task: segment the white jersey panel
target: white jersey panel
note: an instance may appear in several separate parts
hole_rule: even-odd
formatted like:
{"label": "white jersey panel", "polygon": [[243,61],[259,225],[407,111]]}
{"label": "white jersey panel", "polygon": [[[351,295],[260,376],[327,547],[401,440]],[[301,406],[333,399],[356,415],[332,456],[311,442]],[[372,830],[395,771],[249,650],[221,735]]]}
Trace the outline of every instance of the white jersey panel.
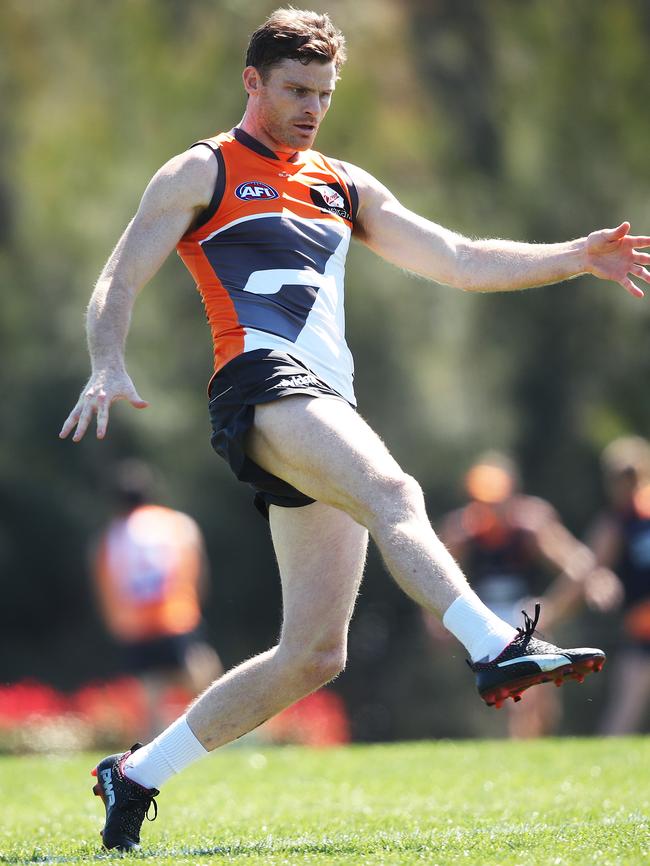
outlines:
{"label": "white jersey panel", "polygon": [[350,402],[355,404],[353,385],[353,360],[345,340],[344,283],[346,258],[351,237],[351,229],[343,221],[304,219],[285,211],[279,213],[265,213],[234,221],[209,234],[201,243],[232,301],[244,332],[244,352],[260,349],[274,349],[291,354]]}
{"label": "white jersey panel", "polygon": [[[303,328],[294,342],[280,336],[250,328],[245,328],[244,352],[265,348],[278,350],[290,354],[303,363],[319,377],[352,404],[356,405],[353,383],[354,366],[352,356],[345,339],[344,281],[345,273],[345,262],[351,236],[350,229],[341,225],[342,240],[335,252],[328,261],[323,276],[317,275],[319,286],[314,304],[308,315]],[[304,271],[282,274],[281,279],[284,284],[290,279],[295,283],[313,284],[314,272]],[[263,271],[252,275],[245,289],[254,291],[269,275]]]}

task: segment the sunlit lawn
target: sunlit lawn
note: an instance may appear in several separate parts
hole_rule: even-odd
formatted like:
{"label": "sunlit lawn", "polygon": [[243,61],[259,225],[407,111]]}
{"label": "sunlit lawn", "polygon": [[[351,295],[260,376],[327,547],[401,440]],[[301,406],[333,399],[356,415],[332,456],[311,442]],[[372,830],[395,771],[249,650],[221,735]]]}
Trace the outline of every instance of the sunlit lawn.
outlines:
{"label": "sunlit lawn", "polygon": [[[650,863],[650,740],[643,738],[613,740],[552,740],[524,743],[497,741],[436,742],[314,750],[292,747],[258,750],[253,747],[229,748],[196,765],[167,784],[159,799],[159,819],[144,826],[142,851],[125,859],[147,859],[158,864],[356,864],[433,864],[563,866],[633,865]],[[64,758],[10,757],[0,758],[0,863],[83,863],[121,857],[101,852],[98,833],[104,809],[91,792],[90,770],[97,756],[84,755]]]}

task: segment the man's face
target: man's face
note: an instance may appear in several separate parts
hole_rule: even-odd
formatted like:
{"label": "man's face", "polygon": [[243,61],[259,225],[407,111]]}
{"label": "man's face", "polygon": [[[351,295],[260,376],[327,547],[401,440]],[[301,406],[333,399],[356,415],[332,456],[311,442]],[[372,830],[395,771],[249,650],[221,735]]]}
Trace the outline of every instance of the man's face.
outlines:
{"label": "man's face", "polygon": [[635,494],[639,487],[640,480],[638,475],[633,467],[629,467],[611,475],[608,480],[608,490],[610,498],[616,508],[623,509],[629,508],[633,503]]}
{"label": "man's face", "polygon": [[244,79],[250,99],[248,108],[260,133],[270,140],[272,149],[279,150],[305,150],[312,147],[319,127],[329,108],[336,81],[336,73],[333,61],[322,63],[315,60],[306,65],[299,61],[285,59],[267,73],[265,82],[253,67],[248,67],[244,72]]}

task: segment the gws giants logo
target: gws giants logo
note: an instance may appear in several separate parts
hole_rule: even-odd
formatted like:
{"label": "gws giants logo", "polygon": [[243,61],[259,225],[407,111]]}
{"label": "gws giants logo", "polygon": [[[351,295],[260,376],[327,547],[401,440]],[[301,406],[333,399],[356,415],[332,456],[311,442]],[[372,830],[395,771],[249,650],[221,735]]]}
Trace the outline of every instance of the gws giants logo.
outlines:
{"label": "gws giants logo", "polygon": [[278,198],[279,194],[274,188],[263,182],[259,181],[248,181],[239,185],[235,191],[235,195],[241,200],[246,201],[254,201],[269,200]]}
{"label": "gws giants logo", "polygon": [[328,206],[332,208],[345,209],[345,202],[342,195],[340,193],[328,186],[317,186],[316,188],[321,195]]}
{"label": "gws giants logo", "polygon": [[313,203],[323,210],[337,215],[349,221],[351,220],[350,207],[346,196],[342,186],[336,182],[329,185],[315,185],[310,188],[310,195]]}

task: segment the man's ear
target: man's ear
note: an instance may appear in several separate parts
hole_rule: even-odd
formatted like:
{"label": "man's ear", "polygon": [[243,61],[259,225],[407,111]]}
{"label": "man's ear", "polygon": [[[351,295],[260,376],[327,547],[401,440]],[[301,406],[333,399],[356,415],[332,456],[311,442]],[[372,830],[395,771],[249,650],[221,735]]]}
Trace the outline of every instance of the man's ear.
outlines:
{"label": "man's ear", "polygon": [[252,66],[247,66],[243,71],[242,76],[245,89],[249,96],[258,93],[262,84],[262,80],[258,70]]}

